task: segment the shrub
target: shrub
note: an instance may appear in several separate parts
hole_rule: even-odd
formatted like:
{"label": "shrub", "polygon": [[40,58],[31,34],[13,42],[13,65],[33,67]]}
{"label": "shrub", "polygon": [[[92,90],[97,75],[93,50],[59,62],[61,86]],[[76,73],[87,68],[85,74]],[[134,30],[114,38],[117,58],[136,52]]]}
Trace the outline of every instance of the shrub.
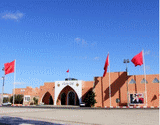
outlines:
{"label": "shrub", "polygon": [[31,102],[30,105],[33,105],[35,103]]}

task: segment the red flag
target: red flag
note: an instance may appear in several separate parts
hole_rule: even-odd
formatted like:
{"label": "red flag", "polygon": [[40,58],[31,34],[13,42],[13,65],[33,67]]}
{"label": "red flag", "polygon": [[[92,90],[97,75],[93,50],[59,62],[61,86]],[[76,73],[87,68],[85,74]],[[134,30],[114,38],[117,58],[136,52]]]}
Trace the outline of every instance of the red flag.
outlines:
{"label": "red flag", "polygon": [[69,73],[69,69],[65,72]]}
{"label": "red flag", "polygon": [[107,68],[106,68],[103,74],[103,78],[106,74],[107,70]]}
{"label": "red flag", "polygon": [[15,64],[15,60],[9,63],[5,63],[4,66],[5,75],[11,73],[15,72],[14,71]]}
{"label": "red flag", "polygon": [[131,61],[132,61],[132,62],[135,66],[135,68],[138,64],[139,65],[141,66],[143,63],[143,59],[142,50],[140,53],[133,57]]}
{"label": "red flag", "polygon": [[109,63],[109,55],[108,53],[106,60],[104,67],[104,71],[103,78],[106,74]]}

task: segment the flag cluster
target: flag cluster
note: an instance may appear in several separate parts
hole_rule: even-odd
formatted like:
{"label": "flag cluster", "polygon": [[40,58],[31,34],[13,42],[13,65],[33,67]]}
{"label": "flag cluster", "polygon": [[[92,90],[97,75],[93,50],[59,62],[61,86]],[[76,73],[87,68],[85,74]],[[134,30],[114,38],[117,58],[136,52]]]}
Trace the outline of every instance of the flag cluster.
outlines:
{"label": "flag cluster", "polygon": [[[143,53],[141,50],[141,52],[133,57],[131,61],[135,66],[135,68],[138,64],[139,65],[141,66],[143,63]],[[109,65],[109,55],[108,53],[104,67],[104,70],[103,77],[105,77],[107,70],[107,69]]]}
{"label": "flag cluster", "polygon": [[[141,66],[143,63],[143,53],[141,50],[141,52],[133,57],[131,61],[132,61],[132,62],[135,66],[135,68],[138,64],[139,65]],[[4,66],[5,75],[11,73],[13,73],[15,69],[15,60],[9,63],[5,63]],[[104,69],[103,77],[105,77],[107,70],[107,69],[109,65],[109,54],[108,54],[105,62]],[[69,73],[69,69],[65,72]]]}

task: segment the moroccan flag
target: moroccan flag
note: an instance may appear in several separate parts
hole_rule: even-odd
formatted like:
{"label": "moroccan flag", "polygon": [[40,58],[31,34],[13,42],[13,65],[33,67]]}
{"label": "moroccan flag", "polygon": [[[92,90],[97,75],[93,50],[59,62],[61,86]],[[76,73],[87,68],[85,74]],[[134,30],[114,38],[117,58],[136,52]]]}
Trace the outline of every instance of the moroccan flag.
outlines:
{"label": "moroccan flag", "polygon": [[109,63],[109,55],[108,53],[106,60],[104,67],[104,71],[103,78],[106,74]]}
{"label": "moroccan flag", "polygon": [[131,61],[132,61],[132,62],[135,66],[135,68],[138,64],[139,65],[141,66],[143,63],[143,57],[142,50],[140,53],[133,57]]}
{"label": "moroccan flag", "polygon": [[65,72],[69,73],[69,69]]}
{"label": "moroccan flag", "polygon": [[4,66],[5,75],[11,73],[15,72],[14,71],[15,64],[15,60],[9,63],[5,63]]}

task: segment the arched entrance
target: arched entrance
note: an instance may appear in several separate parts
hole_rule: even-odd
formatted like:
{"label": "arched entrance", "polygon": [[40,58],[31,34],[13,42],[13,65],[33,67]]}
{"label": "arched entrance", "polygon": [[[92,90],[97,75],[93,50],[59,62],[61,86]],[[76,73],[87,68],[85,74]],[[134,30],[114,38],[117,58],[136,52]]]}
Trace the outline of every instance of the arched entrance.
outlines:
{"label": "arched entrance", "polygon": [[42,100],[42,102],[46,105],[53,105],[53,99],[50,93],[48,92],[47,91]]}
{"label": "arched entrance", "polygon": [[73,91],[69,91],[71,92],[68,92],[68,105],[75,105],[75,93]]}
{"label": "arched entrance", "polygon": [[67,94],[63,93],[61,95],[61,105],[65,105],[66,103],[66,95]]}
{"label": "arched entrance", "polygon": [[72,87],[68,86],[64,87],[66,88],[63,88],[58,97],[56,101],[57,105],[79,105],[79,99],[77,94]]}
{"label": "arched entrance", "polygon": [[[56,81],[55,84],[55,92],[54,101],[54,105],[59,105],[64,104],[64,101],[65,103],[65,105],[68,105],[68,100],[69,102],[69,104],[72,105],[72,104],[75,105],[79,105],[80,102],[81,104],[82,98],[82,81],[80,80],[77,80],[73,81]],[[70,99],[68,99],[68,95],[70,91],[73,91],[74,93],[75,94],[71,93],[70,95],[70,97],[71,95]],[[64,92],[66,96],[65,101],[64,100],[63,98],[64,98],[63,96],[61,100],[61,97]],[[73,95],[73,98],[71,98],[72,97]],[[62,100],[62,104],[61,102]],[[74,101],[74,103],[72,102]],[[73,99],[74,97],[74,100]]]}

